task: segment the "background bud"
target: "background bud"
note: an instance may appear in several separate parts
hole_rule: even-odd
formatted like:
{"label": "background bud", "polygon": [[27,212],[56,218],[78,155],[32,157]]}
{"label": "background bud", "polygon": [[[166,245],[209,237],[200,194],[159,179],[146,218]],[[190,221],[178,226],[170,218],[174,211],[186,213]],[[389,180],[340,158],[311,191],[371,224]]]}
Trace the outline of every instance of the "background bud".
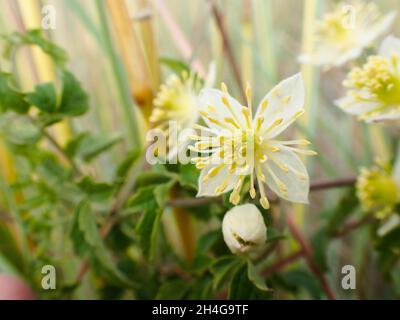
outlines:
{"label": "background bud", "polygon": [[224,239],[227,245],[233,253],[244,253],[252,250],[266,241],[266,226],[262,215],[256,206],[252,204],[243,204],[245,205],[236,206],[227,212],[224,217],[222,224],[222,228]]}

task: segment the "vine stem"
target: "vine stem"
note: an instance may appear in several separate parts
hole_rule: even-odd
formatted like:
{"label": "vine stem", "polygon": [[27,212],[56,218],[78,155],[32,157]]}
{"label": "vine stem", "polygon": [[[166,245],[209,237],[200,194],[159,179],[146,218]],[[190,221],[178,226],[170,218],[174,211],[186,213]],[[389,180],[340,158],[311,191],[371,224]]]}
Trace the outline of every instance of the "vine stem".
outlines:
{"label": "vine stem", "polygon": [[294,237],[298,242],[301,248],[302,253],[310,269],[315,275],[319,281],[321,286],[327,297],[331,300],[336,300],[335,295],[328,282],[325,276],[321,270],[318,266],[313,257],[312,250],[309,242],[302,233],[294,221],[291,214],[289,214],[286,219],[289,228],[291,232]]}

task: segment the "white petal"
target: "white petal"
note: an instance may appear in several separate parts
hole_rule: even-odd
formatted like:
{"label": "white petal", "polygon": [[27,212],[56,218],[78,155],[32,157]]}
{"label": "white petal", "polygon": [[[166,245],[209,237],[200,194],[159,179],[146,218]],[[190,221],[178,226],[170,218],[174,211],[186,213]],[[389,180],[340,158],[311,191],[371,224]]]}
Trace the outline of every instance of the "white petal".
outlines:
{"label": "white petal", "polygon": [[373,115],[369,116],[366,118],[366,122],[371,123],[378,123],[391,125],[395,125],[400,124],[400,109],[398,108],[394,109],[390,109],[390,107],[388,107],[388,111],[384,112],[383,111]]}
{"label": "white petal", "polygon": [[[303,109],[305,96],[304,84],[302,74],[299,73],[282,81],[269,92],[261,101],[258,107],[255,119],[261,116],[264,117],[263,129],[265,130],[276,121],[281,118],[283,119],[282,124],[269,131],[267,135],[268,138],[273,138],[284,130],[295,120],[294,115]],[[267,100],[267,107],[263,110],[262,105],[264,100]],[[285,102],[288,96],[290,100]]]}
{"label": "white petal", "polygon": [[[288,172],[286,172],[270,159],[263,164],[263,172],[266,177],[266,183],[278,196],[292,202],[301,203],[308,203],[309,183],[309,177],[306,168],[298,156],[292,150],[287,150],[282,146],[280,146],[281,151],[273,153],[273,155],[278,161],[290,167]],[[283,193],[269,171],[270,169],[285,186],[288,192]],[[296,173],[292,171],[292,169],[296,170]]]}
{"label": "white petal", "polygon": [[388,35],[383,41],[380,47],[379,51],[379,55],[387,57],[391,57],[392,53],[399,55],[400,55],[400,39],[392,35]]}
{"label": "white petal", "polygon": [[[216,89],[208,88],[201,90],[198,101],[199,101],[199,105],[200,111],[205,112],[212,118],[217,120],[222,123],[226,124],[225,118],[233,118],[238,119],[240,127],[242,126],[245,120],[242,113],[242,105],[236,100],[228,94]],[[214,123],[208,119],[206,117],[202,116],[204,120],[209,127],[214,128],[218,130],[225,129],[224,127]],[[229,109],[222,101],[225,96],[231,108]],[[209,106],[211,106],[213,110],[210,110]],[[230,109],[233,111],[231,113]]]}
{"label": "white petal", "polygon": [[333,63],[334,66],[337,67],[344,65],[347,62],[356,58],[361,55],[363,47],[354,47],[344,52],[340,55],[337,56],[335,61]]}
{"label": "white petal", "polygon": [[370,45],[374,40],[382,35],[387,32],[390,27],[393,23],[396,16],[396,12],[392,11],[383,17],[377,22],[371,26],[365,26],[369,29],[363,31],[360,45],[364,47]]}
{"label": "white petal", "polygon": [[355,115],[361,115],[366,113],[372,111],[378,107],[379,105],[378,103],[374,102],[356,101],[353,97],[347,96],[335,100],[335,104],[339,107],[344,111],[350,114]]}
{"label": "white petal", "polygon": [[197,197],[206,196],[217,196],[216,189],[225,182],[228,182],[226,189],[222,193],[228,192],[228,191],[232,190],[239,178],[240,177],[229,173],[228,169],[229,165],[224,165],[214,177],[210,178],[205,181],[203,181],[204,176],[213,168],[218,166],[218,164],[211,164],[202,169],[198,182],[198,192]]}

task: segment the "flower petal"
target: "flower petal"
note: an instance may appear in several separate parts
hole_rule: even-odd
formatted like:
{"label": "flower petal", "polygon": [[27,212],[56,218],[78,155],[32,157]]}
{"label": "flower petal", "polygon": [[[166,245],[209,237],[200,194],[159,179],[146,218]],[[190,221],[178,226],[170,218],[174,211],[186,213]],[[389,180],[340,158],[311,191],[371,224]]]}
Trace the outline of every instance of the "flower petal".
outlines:
{"label": "flower petal", "polygon": [[[216,175],[205,180],[204,181],[204,177],[213,169],[220,165],[213,163],[208,165],[201,171],[200,176],[198,182],[198,192],[197,197],[206,196],[217,196],[228,191],[232,190],[239,178],[240,177],[229,173],[229,166],[227,165],[222,166]],[[223,192],[216,192],[216,189],[225,183],[226,183],[226,187]],[[223,161],[221,158],[221,163]]]}
{"label": "flower petal", "polygon": [[356,101],[353,97],[349,96],[346,96],[335,100],[335,104],[339,107],[344,111],[350,114],[355,115],[361,115],[372,111],[378,107],[380,105],[376,102]]}
{"label": "flower petal", "polygon": [[395,125],[400,124],[400,108],[392,107],[394,108],[388,107],[388,111],[383,111],[375,114],[371,114],[371,115],[366,117],[365,120],[368,123],[378,123],[391,125]]}
{"label": "flower petal", "polygon": [[[287,128],[292,123],[296,120],[296,115],[303,110],[305,94],[303,79],[301,73],[295,75],[282,81],[269,92],[261,101],[258,107],[255,119],[262,117],[265,119],[262,131],[268,131],[266,137],[273,138]],[[267,129],[277,121],[279,122],[279,119],[282,119],[281,124],[276,126],[271,130]]]}
{"label": "flower petal", "polygon": [[[204,120],[209,127],[219,130],[223,129],[224,130],[234,127],[226,121],[227,118],[232,119],[240,126],[242,126],[245,120],[242,113],[242,108],[241,104],[227,93],[223,92],[219,90],[210,88],[206,88],[201,91],[198,100],[200,111]],[[224,98],[229,105],[229,107],[224,104]],[[210,120],[211,117],[214,120]]]}
{"label": "flower petal", "polygon": [[380,36],[387,32],[387,31],[393,23],[395,19],[397,14],[396,12],[392,11],[387,14],[371,26],[366,26],[368,29],[368,31],[362,33],[360,44],[363,48],[369,45],[376,39]]}
{"label": "flower petal", "polygon": [[400,55],[400,39],[392,35],[388,35],[383,41],[380,47],[379,51],[379,55],[390,58],[393,53]]}
{"label": "flower petal", "polygon": [[[285,149],[285,146],[279,146],[280,151],[273,153],[275,160],[287,166],[289,170],[285,171],[273,160],[271,158],[263,164],[262,168],[263,172],[266,177],[266,182],[270,189],[274,191],[278,196],[292,202],[301,203],[308,203],[309,183],[309,177],[306,168],[298,156],[293,151]],[[286,190],[282,190],[282,186],[279,185],[281,182]]]}

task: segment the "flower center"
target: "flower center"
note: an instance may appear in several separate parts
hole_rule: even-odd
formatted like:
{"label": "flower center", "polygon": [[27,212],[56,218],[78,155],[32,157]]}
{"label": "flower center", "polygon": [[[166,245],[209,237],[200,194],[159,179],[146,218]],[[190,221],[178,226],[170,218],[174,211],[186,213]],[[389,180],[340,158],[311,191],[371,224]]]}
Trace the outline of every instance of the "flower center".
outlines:
{"label": "flower center", "polygon": [[381,212],[385,212],[394,206],[398,200],[398,188],[396,183],[392,177],[387,173],[381,170],[374,169],[372,170],[363,170],[358,180],[357,187],[359,197],[364,208],[368,210],[384,210]]}
{"label": "flower center", "polygon": [[398,64],[399,56],[393,55],[390,60],[379,56],[373,56],[369,57],[368,61],[362,68],[356,68],[351,71],[348,77],[344,82],[344,86],[357,89],[368,92],[381,102],[386,106],[396,105],[400,104],[400,76],[398,72]]}

